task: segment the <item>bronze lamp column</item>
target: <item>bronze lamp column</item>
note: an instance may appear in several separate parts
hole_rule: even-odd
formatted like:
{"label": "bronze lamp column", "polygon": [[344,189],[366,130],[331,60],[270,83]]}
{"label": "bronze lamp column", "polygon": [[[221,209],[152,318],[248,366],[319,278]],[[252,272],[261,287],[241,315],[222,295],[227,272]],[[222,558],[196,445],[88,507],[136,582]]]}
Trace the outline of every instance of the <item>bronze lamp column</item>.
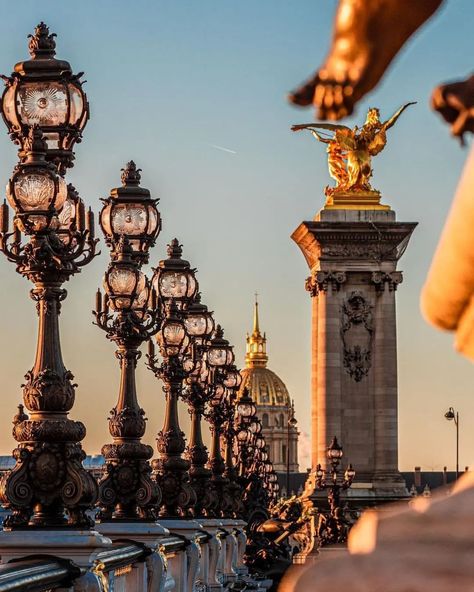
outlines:
{"label": "bronze lamp column", "polygon": [[189,473],[191,486],[196,494],[196,503],[192,509],[194,517],[210,516],[217,507],[219,501],[217,493],[211,483],[211,470],[205,466],[209,457],[207,448],[204,443],[202,435],[202,420],[209,397],[207,382],[209,371],[206,361],[207,343],[214,329],[214,320],[206,305],[201,303],[200,293],[197,293],[193,302],[186,307],[184,320],[186,328],[191,340],[190,351],[190,356],[185,360],[185,364],[189,369],[182,395],[187,404],[191,419],[191,432],[185,456],[190,463]]}
{"label": "bronze lamp column", "polygon": [[114,442],[104,446],[102,452],[106,460],[106,473],[99,483],[99,504],[101,508],[99,516],[100,520],[155,520],[155,507],[161,501],[161,493],[155,481],[151,479],[151,467],[149,461],[153,454],[153,448],[140,442],[145,430],[145,418],[143,409],[139,405],[136,389],[135,374],[137,362],[141,355],[138,347],[158,330],[160,323],[160,310],[157,304],[156,293],[140,269],[141,265],[147,262],[149,249],[153,246],[161,229],[161,218],[157,206],[158,199],[152,199],[149,190],[140,186],[141,174],[134,161],[129,161],[121,173],[122,186],[112,189],[108,198],[102,200],[104,204],[100,214],[100,222],[106,243],[110,248],[111,261],[104,278],[105,298],[98,291],[95,311],[96,323],[118,347],[116,353],[121,369],[121,381],[118,401],[109,418],[109,430]]}
{"label": "bronze lamp column", "polygon": [[189,483],[189,472],[190,462],[182,457],[185,450],[185,436],[180,427],[178,415],[178,402],[182,392],[183,382],[186,376],[186,372],[183,366],[183,358],[189,344],[189,340],[183,320],[183,315],[173,299],[165,303],[165,310],[161,327],[156,336],[162,360],[160,365],[155,355],[153,341],[149,341],[148,367],[154,372],[156,377],[162,380],[166,403],[164,424],[162,429],[157,436],[157,447],[159,456],[152,464],[155,478],[163,493],[163,500],[159,515],[168,518],[186,516],[187,510],[195,504],[196,496]]}
{"label": "bronze lamp column", "polygon": [[157,331],[160,321],[157,310],[155,291],[150,292],[149,284],[133,256],[133,251],[127,238],[123,237],[114,250],[111,262],[104,278],[105,299],[98,290],[95,315],[97,324],[118,347],[116,353],[121,369],[121,381],[118,401],[109,418],[109,430],[114,442],[104,446],[102,450],[106,463],[106,471],[99,483],[99,505],[101,509],[98,518],[102,520],[120,520],[129,521],[140,520],[151,521],[155,519],[155,509],[161,498],[161,492],[151,477],[151,468],[149,461],[153,454],[153,448],[141,442],[146,426],[144,411],[138,404],[135,379],[136,364],[141,355],[138,347]]}
{"label": "bronze lamp column", "polygon": [[[0,488],[0,500],[13,512],[5,519],[4,528],[25,526],[54,527],[66,525],[73,527],[90,527],[94,523],[85,513],[96,501],[97,487],[93,477],[81,466],[85,455],[79,442],[85,437],[85,425],[67,417],[74,404],[75,386],[72,373],[66,369],[62,359],[59,330],[59,316],[62,302],[67,294],[61,285],[95,257],[96,243],[93,228],[93,215],[90,209],[86,217],[83,202],[75,195],[69,196],[65,180],[57,174],[55,165],[46,158],[48,149],[41,129],[35,126],[30,129],[27,138],[22,140],[24,155],[8,184],[7,197],[15,212],[13,233],[9,233],[9,212],[5,202],[0,209],[0,248],[11,262],[16,264],[18,272],[35,284],[30,294],[36,303],[39,320],[36,358],[32,370],[27,373],[23,391],[24,405],[30,413],[29,419],[25,414],[17,414],[13,430],[18,446],[13,453],[16,460],[15,468],[2,477]],[[66,206],[69,213],[60,220]]]}
{"label": "bronze lamp column", "polygon": [[224,384],[228,370],[234,360],[233,348],[225,338],[222,327],[217,325],[215,332],[208,345],[206,358],[210,371],[208,380],[210,395],[206,417],[210,424],[211,438],[211,448],[208,466],[212,473],[211,484],[218,494],[219,502],[217,510],[214,514],[220,517],[228,515],[232,510],[232,500],[229,496],[228,485],[228,479],[224,475],[226,468],[226,464],[222,454],[222,441],[223,429],[227,418],[223,404],[226,391]]}

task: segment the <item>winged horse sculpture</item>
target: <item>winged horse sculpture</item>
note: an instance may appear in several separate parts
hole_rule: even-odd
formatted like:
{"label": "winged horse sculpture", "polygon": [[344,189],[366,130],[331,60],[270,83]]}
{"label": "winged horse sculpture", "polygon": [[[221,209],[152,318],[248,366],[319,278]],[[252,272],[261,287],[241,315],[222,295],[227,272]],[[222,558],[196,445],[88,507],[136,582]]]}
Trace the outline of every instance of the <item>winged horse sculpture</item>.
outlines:
{"label": "winged horse sculpture", "polygon": [[[387,140],[386,133],[396,122],[406,108],[417,103],[411,102],[404,105],[399,109],[386,122],[381,122],[379,108],[369,108],[364,125],[360,128],[356,126],[352,129],[346,126],[338,124],[318,123],[301,124],[292,126],[292,131],[308,130],[319,141],[327,145],[329,175],[336,181],[336,187],[326,188],[326,195],[330,196],[336,193],[357,193],[361,194],[374,193],[380,193],[372,188],[369,181],[372,175],[372,157],[377,155],[385,148]],[[332,138],[327,132],[332,132]]]}

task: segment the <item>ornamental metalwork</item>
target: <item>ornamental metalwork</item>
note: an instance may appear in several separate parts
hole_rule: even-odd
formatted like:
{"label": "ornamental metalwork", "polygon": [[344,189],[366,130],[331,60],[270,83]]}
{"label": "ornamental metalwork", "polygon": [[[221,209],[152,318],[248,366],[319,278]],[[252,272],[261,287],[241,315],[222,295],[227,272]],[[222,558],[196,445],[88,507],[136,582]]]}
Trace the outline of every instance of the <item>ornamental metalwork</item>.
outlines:
{"label": "ornamental metalwork", "polygon": [[36,124],[44,134],[48,146],[47,157],[48,161],[54,163],[60,173],[64,175],[68,168],[73,166],[74,156],[73,147],[82,140],[82,133],[89,118],[89,107],[81,79],[83,72],[74,75],[68,61],[56,59],[56,35],[50,33],[46,24],[42,22],[36,28],[33,35],[29,35],[29,51],[31,59],[16,64],[11,77],[2,76],[6,86],[2,98],[1,109],[3,118],[12,141],[19,146],[19,157],[23,158],[28,151],[27,140],[30,128]]}
{"label": "ornamental metalwork", "polygon": [[[80,443],[86,434],[83,423],[67,418],[74,403],[76,385],[72,373],[65,367],[61,352],[59,326],[61,304],[68,294],[62,285],[92,260],[96,253],[97,240],[94,236],[94,218],[90,209],[86,216],[84,205],[76,193],[68,197],[64,180],[60,181],[45,156],[48,150],[40,129],[34,126],[28,133],[27,152],[16,168],[10,183],[10,202],[15,210],[13,233],[9,229],[9,211],[5,202],[0,208],[0,248],[9,260],[16,264],[17,271],[34,284],[31,295],[36,304],[39,321],[36,357],[33,368],[26,374],[26,381],[23,386],[23,402],[30,415],[21,412],[15,418],[13,433],[18,445],[13,454],[16,461],[15,467],[3,476],[0,485],[0,499],[11,512],[4,522],[6,528],[30,526],[54,527],[67,525],[76,528],[90,527],[94,522],[85,513],[94,504],[97,497],[97,487],[93,477],[81,466],[85,456]],[[75,203],[75,211],[61,223],[59,217],[66,203]],[[38,209],[37,197],[40,193],[44,200]]]}
{"label": "ornamental metalwork", "polygon": [[151,521],[156,519],[156,507],[161,500],[161,491],[151,476],[151,467],[149,461],[153,455],[153,448],[141,442],[146,426],[145,412],[138,403],[135,376],[137,362],[141,355],[139,346],[157,332],[161,320],[156,298],[133,255],[133,250],[127,238],[123,235],[111,254],[111,262],[104,278],[105,295],[98,291],[96,297],[95,324],[105,332],[108,339],[117,344],[116,356],[119,361],[121,372],[120,390],[116,406],[112,409],[109,419],[109,430],[114,442],[103,446],[102,451],[105,461],[105,472],[99,483],[99,520],[140,520]]}

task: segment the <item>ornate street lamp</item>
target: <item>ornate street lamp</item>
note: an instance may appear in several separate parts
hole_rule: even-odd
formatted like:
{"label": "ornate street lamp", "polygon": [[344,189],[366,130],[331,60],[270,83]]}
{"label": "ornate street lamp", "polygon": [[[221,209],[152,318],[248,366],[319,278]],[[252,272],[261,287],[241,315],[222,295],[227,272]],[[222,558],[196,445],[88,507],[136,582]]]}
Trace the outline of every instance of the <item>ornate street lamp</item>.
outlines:
{"label": "ornate street lamp", "polygon": [[150,190],[140,187],[141,169],[137,169],[134,162],[130,161],[122,171],[122,187],[112,189],[108,198],[102,200],[104,204],[100,217],[100,224],[106,240],[106,244],[114,250],[123,235],[127,238],[132,249],[133,257],[140,263],[147,263],[149,256],[148,251],[154,244],[161,230],[161,218],[157,207],[158,199],[151,199]]}
{"label": "ornate street lamp", "polygon": [[459,473],[459,412],[455,411],[451,406],[445,414],[445,418],[449,421],[453,421],[456,429],[456,480],[458,479]]}
{"label": "ornate street lamp", "polygon": [[191,268],[189,262],[182,259],[182,247],[176,238],[169,243],[167,251],[168,258],[160,261],[158,267],[154,269],[153,286],[162,301],[165,302],[173,299],[179,309],[186,304],[191,302],[198,290],[198,285],[195,276],[195,270]]}
{"label": "ornate street lamp", "polygon": [[42,22],[36,27],[34,35],[30,35],[29,48],[31,59],[16,64],[11,77],[2,76],[6,85],[1,104],[2,115],[14,143],[20,146],[19,155],[22,159],[28,150],[27,141],[30,127],[38,125],[44,134],[47,144],[47,160],[57,165],[59,172],[63,175],[68,167],[73,166],[74,155],[73,150],[74,144],[81,141],[83,130],[89,117],[89,107],[80,79],[83,73],[73,75],[70,63],[55,58],[55,34],[50,34],[47,26]]}
{"label": "ornate street lamp", "polygon": [[209,373],[206,362],[207,341],[210,337],[214,329],[214,321],[211,313],[205,305],[201,303],[199,292],[193,302],[186,307],[184,321],[187,332],[191,340],[190,351],[191,355],[184,362],[185,368],[189,370],[182,396],[188,405],[191,418],[191,431],[185,457],[190,463],[189,473],[191,486],[196,494],[196,502],[193,508],[193,516],[210,516],[215,510],[219,501],[216,491],[211,482],[211,470],[205,466],[208,461],[208,452],[202,437],[202,418],[205,412],[205,408],[210,396],[207,381]]}
{"label": "ornate street lamp", "polygon": [[207,353],[207,361],[210,368],[215,369],[227,367],[233,363],[234,359],[233,348],[224,337],[224,333],[221,326],[217,325],[214,336],[210,341]]}
{"label": "ornate street lamp", "polygon": [[237,392],[242,382],[242,378],[240,373],[235,366],[231,365],[227,371],[223,383],[226,388],[224,395],[221,402],[221,406],[225,420],[223,428],[223,434],[225,453],[225,469],[223,476],[227,482],[226,488],[228,493],[228,497],[231,501],[231,515],[226,517],[231,517],[235,518],[241,516],[243,512],[242,493],[243,493],[234,461],[234,450],[236,442],[235,419],[235,403],[237,396]]}
{"label": "ornate street lamp", "polygon": [[[30,526],[47,527],[69,526],[75,528],[91,527],[93,523],[85,511],[96,502],[97,486],[93,478],[81,465],[85,455],[80,444],[85,435],[85,426],[67,417],[74,403],[75,394],[72,373],[65,368],[60,348],[59,319],[61,303],[67,295],[61,285],[94,258],[97,242],[93,236],[93,216],[90,210],[85,220],[84,206],[80,200],[81,224],[75,224],[72,218],[63,221],[60,233],[55,231],[61,224],[58,218],[66,202],[67,195],[65,183],[56,174],[44,158],[45,148],[40,129],[32,127],[29,132],[23,161],[17,166],[9,183],[9,200],[15,211],[14,232],[10,234],[8,206],[4,203],[0,209],[0,248],[11,262],[15,263],[19,272],[35,284],[30,294],[37,304],[39,323],[36,358],[32,370],[27,373],[23,393],[24,405],[30,413],[30,417],[23,413],[16,416],[13,433],[18,445],[14,452],[16,464],[12,471],[3,476],[0,485],[0,499],[12,513],[3,521],[6,528]],[[24,243],[22,231],[30,238]]]}
{"label": "ornate street lamp", "polygon": [[294,408],[294,404],[293,399],[288,407],[287,432],[287,442],[286,475],[286,489],[287,497],[290,497],[290,445],[291,443],[290,434],[293,433],[296,427],[297,423],[295,416]]}
{"label": "ornate street lamp", "polygon": [[209,368],[208,380],[209,400],[205,417],[209,423],[211,435],[211,446],[208,466],[212,474],[211,480],[213,488],[218,494],[218,505],[214,515],[221,517],[228,516],[232,513],[234,503],[229,491],[229,481],[226,475],[226,462],[222,455],[222,438],[227,420],[226,405],[226,398],[228,391],[224,383],[227,379],[229,368],[234,359],[233,348],[225,338],[222,327],[218,324],[208,344],[206,354],[206,361]]}
{"label": "ornate street lamp", "polygon": [[[243,499],[245,510],[245,518],[250,520],[252,516],[258,514],[265,515],[269,504],[269,497],[266,476],[273,467],[269,461],[262,462],[262,456],[265,451],[265,440],[261,434],[262,426],[256,414],[256,406],[249,394],[249,390],[246,386],[241,392],[236,405],[235,421],[236,443],[235,460],[242,486],[244,490]],[[247,533],[251,535],[252,526]]]}
{"label": "ornate street lamp", "polygon": [[153,455],[153,448],[141,442],[146,426],[144,410],[139,406],[136,389],[135,374],[137,362],[141,355],[138,347],[155,333],[160,323],[159,313],[156,304],[156,294],[150,291],[148,282],[139,267],[128,239],[123,235],[111,255],[111,262],[104,277],[105,297],[98,289],[95,310],[96,323],[118,347],[116,353],[121,369],[121,379],[118,401],[109,418],[109,430],[114,442],[103,446],[102,451],[106,464],[105,473],[99,483],[99,520],[138,520],[151,521],[155,519],[155,510],[161,499],[161,491],[151,476],[151,467],[149,461]]}
{"label": "ornate street lamp", "polygon": [[326,474],[319,463],[316,468],[316,483],[317,489],[328,491],[329,515],[322,514],[323,519],[323,523],[320,528],[320,545],[327,545],[339,542],[344,542],[347,540],[348,528],[347,522],[344,518],[340,500],[340,496],[341,492],[351,487],[355,474],[351,464],[349,464],[341,480],[339,473],[339,466],[344,453],[335,436],[327,450],[327,458],[331,465],[330,469],[329,480],[326,479]]}
{"label": "ornate street lamp", "polygon": [[149,340],[148,367],[153,371],[156,377],[162,379],[166,402],[164,426],[157,436],[157,445],[159,456],[152,464],[155,478],[163,493],[163,501],[160,513],[161,517],[172,517],[183,516],[186,512],[196,501],[195,493],[189,484],[189,461],[182,457],[185,450],[185,437],[179,426],[178,409],[178,400],[182,394],[183,382],[187,375],[184,365],[184,360],[189,344],[189,339],[184,322],[183,311],[179,309],[173,298],[165,302],[165,310],[160,330],[156,333],[156,337],[163,363],[159,364],[155,354],[153,342]]}

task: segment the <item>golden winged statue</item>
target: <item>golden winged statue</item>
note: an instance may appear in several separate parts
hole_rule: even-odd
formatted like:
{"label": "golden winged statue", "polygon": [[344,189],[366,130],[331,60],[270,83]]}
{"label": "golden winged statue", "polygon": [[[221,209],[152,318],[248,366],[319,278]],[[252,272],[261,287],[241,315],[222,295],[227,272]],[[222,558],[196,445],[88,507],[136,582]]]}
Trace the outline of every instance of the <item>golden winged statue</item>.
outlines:
{"label": "golden winged statue", "polygon": [[[406,108],[417,103],[411,102],[404,105],[387,121],[381,123],[379,108],[369,108],[364,125],[359,129],[357,125],[352,129],[346,126],[338,124],[318,123],[303,124],[291,126],[293,131],[309,130],[318,141],[327,144],[328,164],[330,176],[336,181],[336,187],[326,187],[325,193],[328,198],[333,198],[338,196],[365,197],[373,196],[380,197],[380,193],[372,188],[369,181],[372,175],[372,168],[371,159],[382,151],[386,145],[386,133],[396,122]],[[327,132],[333,132],[332,137],[328,137]]]}

